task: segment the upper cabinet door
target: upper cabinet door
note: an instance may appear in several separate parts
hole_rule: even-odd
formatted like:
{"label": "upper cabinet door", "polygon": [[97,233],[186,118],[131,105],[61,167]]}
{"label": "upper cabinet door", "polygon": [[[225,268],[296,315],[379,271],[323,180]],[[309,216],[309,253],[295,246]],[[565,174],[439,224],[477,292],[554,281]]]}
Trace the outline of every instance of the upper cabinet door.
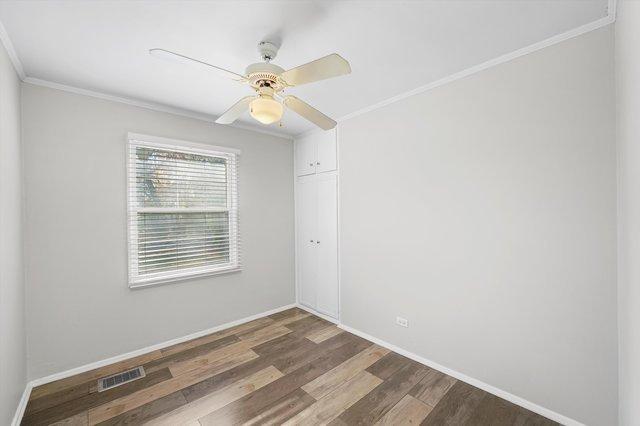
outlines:
{"label": "upper cabinet door", "polygon": [[295,160],[296,164],[296,176],[302,176],[317,173],[332,171],[337,170],[337,133],[335,128],[328,131],[316,131],[302,138],[296,140],[296,156]]}
{"label": "upper cabinet door", "polygon": [[337,169],[337,132],[335,128],[328,131],[324,131],[316,133],[312,136],[317,136],[317,148],[316,171],[321,172],[333,171]]}
{"label": "upper cabinet door", "polygon": [[317,153],[317,144],[313,134],[302,138],[295,140],[295,148],[296,156],[295,160],[296,166],[296,175],[300,176],[312,174],[316,173]]}

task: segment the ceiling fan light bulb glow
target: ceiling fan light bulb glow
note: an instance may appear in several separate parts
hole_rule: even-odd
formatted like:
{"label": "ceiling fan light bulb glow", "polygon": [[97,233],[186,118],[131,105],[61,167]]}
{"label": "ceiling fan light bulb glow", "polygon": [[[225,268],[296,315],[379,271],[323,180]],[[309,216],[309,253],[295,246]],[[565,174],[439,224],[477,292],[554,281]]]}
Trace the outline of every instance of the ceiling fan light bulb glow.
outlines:
{"label": "ceiling fan light bulb glow", "polygon": [[273,97],[266,95],[261,95],[261,96],[252,101],[250,105],[250,113],[253,118],[264,124],[271,124],[280,120],[283,114],[283,105],[279,102],[273,99]]}

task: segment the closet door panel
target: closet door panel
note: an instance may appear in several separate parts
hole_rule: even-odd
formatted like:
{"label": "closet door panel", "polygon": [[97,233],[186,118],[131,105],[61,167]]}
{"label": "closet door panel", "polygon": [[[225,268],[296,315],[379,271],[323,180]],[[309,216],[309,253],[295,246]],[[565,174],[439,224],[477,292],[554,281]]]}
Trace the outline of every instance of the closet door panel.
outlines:
{"label": "closet door panel", "polygon": [[337,240],[337,178],[334,172],[317,176],[318,209],[317,214],[318,227],[317,236],[317,305],[316,309],[320,312],[338,319],[339,308],[338,263]]}
{"label": "closet door panel", "polygon": [[296,175],[299,176],[314,174],[316,172],[317,154],[317,141],[312,135],[296,140],[296,162]]}
{"label": "closet door panel", "polygon": [[317,134],[317,153],[316,172],[322,172],[333,171],[337,169],[337,148],[336,129],[321,132]]}
{"label": "closet door panel", "polygon": [[314,175],[298,178],[297,192],[296,215],[298,219],[297,237],[298,243],[298,283],[299,299],[301,303],[312,308],[316,308],[318,279],[317,242],[318,199],[317,182]]}

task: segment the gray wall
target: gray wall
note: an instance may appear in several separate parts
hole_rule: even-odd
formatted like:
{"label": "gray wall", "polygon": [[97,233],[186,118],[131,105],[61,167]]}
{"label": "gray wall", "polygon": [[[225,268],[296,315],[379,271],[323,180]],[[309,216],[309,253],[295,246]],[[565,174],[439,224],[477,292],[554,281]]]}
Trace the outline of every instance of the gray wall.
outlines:
{"label": "gray wall", "polygon": [[[289,140],[56,90],[25,84],[23,88],[23,138],[25,161],[26,215],[28,376],[36,378],[178,337],[294,302],[293,149]],[[243,272],[192,280],[131,291],[127,285],[125,162],[125,138],[128,131],[238,148],[242,151],[239,171],[240,225],[243,248]]]}
{"label": "gray wall", "polygon": [[[342,318],[343,323],[564,415],[594,425],[616,425],[617,418],[616,231],[616,157],[614,135],[613,33],[609,26],[343,122],[339,128]],[[396,315],[409,319],[409,329],[395,326]]]}
{"label": "gray wall", "polygon": [[637,48],[640,44],[640,2],[632,1],[619,1],[616,28],[616,44],[617,122],[619,178],[619,304],[620,372],[620,424],[626,426],[640,426],[640,219],[640,121],[637,116],[640,109],[640,53]]}
{"label": "gray wall", "polygon": [[24,308],[24,288],[22,226],[22,165],[20,135],[20,81],[17,76],[2,43],[0,43],[0,424],[8,425],[15,412],[26,383],[26,354]]}

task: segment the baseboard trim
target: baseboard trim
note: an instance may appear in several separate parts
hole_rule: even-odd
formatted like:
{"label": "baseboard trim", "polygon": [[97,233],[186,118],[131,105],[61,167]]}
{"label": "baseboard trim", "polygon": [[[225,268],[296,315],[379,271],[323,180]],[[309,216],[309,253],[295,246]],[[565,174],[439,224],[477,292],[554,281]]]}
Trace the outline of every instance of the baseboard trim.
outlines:
{"label": "baseboard trim", "polygon": [[299,303],[294,303],[237,320],[157,344],[119,355],[87,364],[78,367],[30,381],[26,385],[12,422],[12,426],[20,426],[31,391],[35,387],[118,362],[200,337],[295,307],[302,309],[337,324],[339,328],[368,340],[453,377],[536,413],[567,426],[585,426],[584,424],[505,391],[430,360],[383,340],[338,322],[336,319],[327,316]]}
{"label": "baseboard trim", "polygon": [[361,331],[340,323],[338,327],[346,331],[368,340],[413,360],[421,363],[492,394],[543,416],[566,426],[585,426],[584,424],[575,420],[538,405],[525,399],[471,377],[418,355],[388,342],[370,335]]}
{"label": "baseboard trim", "polygon": [[84,365],[58,373],[56,373],[37,379],[31,381],[33,387],[59,380],[65,378],[82,373],[144,354],[197,338],[222,330],[245,323],[250,321],[288,309],[295,307],[295,303],[291,304],[260,313],[247,317],[184,336],[146,347],[126,353]]}
{"label": "baseboard trim", "polygon": [[298,306],[295,302],[294,303],[283,306],[213,327],[184,336],[115,356],[87,364],[64,371],[33,380],[27,383],[26,387],[21,400],[17,408],[12,424],[16,426],[21,422],[28,399],[32,389],[41,385],[59,380],[92,370],[131,358],[191,340],[219,331],[242,324]]}
{"label": "baseboard trim", "polygon": [[33,388],[31,382],[28,382],[25,387],[25,389],[23,392],[17,408],[11,423],[12,426],[19,426],[22,420],[32,388]]}
{"label": "baseboard trim", "polygon": [[297,307],[310,313],[337,325],[339,325],[339,320],[317,311],[314,309],[306,306],[300,303],[296,303]]}

